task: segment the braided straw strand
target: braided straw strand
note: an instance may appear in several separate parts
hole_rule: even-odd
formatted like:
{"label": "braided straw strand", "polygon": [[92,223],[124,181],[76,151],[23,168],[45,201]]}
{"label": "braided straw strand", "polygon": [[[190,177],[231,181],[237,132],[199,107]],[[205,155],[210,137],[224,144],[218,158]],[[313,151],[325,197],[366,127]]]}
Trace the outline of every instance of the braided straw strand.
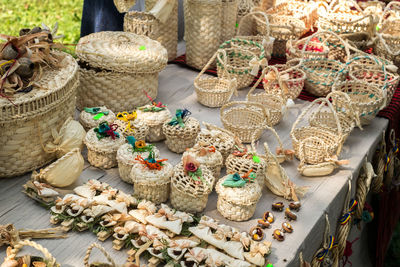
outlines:
{"label": "braided straw strand", "polygon": [[384,177],[385,169],[385,160],[386,150],[385,131],[383,131],[382,136],[381,147],[379,153],[377,157],[377,162],[375,168],[376,177],[372,180],[371,187],[371,191],[376,194],[377,193],[381,192]]}
{"label": "braided straw strand", "polygon": [[115,267],[116,265],[114,261],[105,249],[100,245],[96,243],[92,243],[88,248],[86,252],[86,254],[84,258],[84,265],[85,267],[89,267],[90,266],[89,261],[90,256],[93,249],[94,248],[95,248],[99,249],[111,264],[112,267]]}
{"label": "braided straw strand", "polygon": [[32,247],[41,252],[42,252],[45,258],[48,262],[48,266],[52,267],[55,266],[60,266],[60,265],[56,263],[56,259],[52,256],[48,250],[39,244],[33,241],[27,240],[22,240],[17,243],[16,243],[11,251],[7,256],[5,259],[5,261],[15,260],[17,254],[24,246],[28,246]]}
{"label": "braided straw strand", "polygon": [[[357,181],[357,184],[356,199],[358,203],[357,208],[355,214],[355,218],[360,219],[362,218],[362,215],[367,195],[368,195],[372,179],[374,176],[372,165],[369,161],[368,163],[366,158],[365,157],[365,162],[362,169],[362,172],[359,177]],[[371,170],[372,168],[372,172],[371,174]]]}
{"label": "braided straw strand", "polygon": [[316,252],[313,257],[311,264],[312,267],[317,267],[321,266],[322,262],[326,261],[324,257],[322,260],[318,260],[317,255],[327,249],[328,249],[328,245],[330,229],[330,225],[328,215],[329,214],[325,213],[325,222],[326,222],[325,226],[324,237],[323,246],[319,249]]}

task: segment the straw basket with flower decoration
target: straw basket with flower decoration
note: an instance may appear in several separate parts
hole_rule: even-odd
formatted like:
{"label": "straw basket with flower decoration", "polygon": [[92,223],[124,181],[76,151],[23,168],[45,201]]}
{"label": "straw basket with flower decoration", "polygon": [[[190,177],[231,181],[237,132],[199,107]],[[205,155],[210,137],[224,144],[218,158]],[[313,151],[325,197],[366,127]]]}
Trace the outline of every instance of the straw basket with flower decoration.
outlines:
{"label": "straw basket with flower decoration", "polygon": [[111,110],[104,106],[102,107],[85,107],[81,112],[79,117],[79,121],[85,129],[87,131],[91,129],[92,128],[94,128],[103,121],[107,121],[108,123],[112,123],[115,119],[115,115]]}
{"label": "straw basket with flower decoration", "polygon": [[117,165],[116,155],[119,147],[125,143],[125,141],[116,130],[117,130],[118,126],[114,124],[109,124],[106,122],[101,122],[99,126],[88,131],[84,141],[88,149],[88,160],[90,164],[96,167],[108,169],[113,167]]}
{"label": "straw basket with flower decoration", "polygon": [[149,132],[149,126],[141,120],[137,118],[137,112],[135,111],[130,112],[132,113],[124,112],[120,112],[116,115],[116,119],[112,122],[119,126],[118,127],[117,131],[124,137],[128,136],[133,135],[138,139],[145,139]]}
{"label": "straw basket with flower decoration", "polygon": [[229,174],[218,181],[216,187],[216,191],[218,195],[217,208],[221,215],[229,220],[236,221],[245,221],[250,219],[255,213],[257,203],[261,197],[262,194],[260,185],[256,181],[256,175],[251,169],[248,173],[240,175],[239,173]]}
{"label": "straw basket with flower decoration", "polygon": [[154,153],[150,152],[148,157],[144,158],[142,155],[137,155],[135,160],[139,161],[132,168],[130,175],[131,180],[133,181],[134,187],[134,195],[138,198],[142,199],[146,199],[155,203],[155,204],[159,204],[168,200],[170,189],[171,176],[173,175],[173,168],[171,164],[167,162],[166,163],[167,159],[158,159],[154,157]]}
{"label": "straw basket with flower decoration", "polygon": [[136,159],[139,154],[143,158],[149,157],[150,153],[153,153],[154,157],[157,158],[159,157],[159,151],[154,145],[148,144],[142,139],[137,139],[132,136],[127,136],[126,139],[128,143],[124,144],[118,148],[116,158],[118,162],[118,169],[120,176],[122,180],[128,183],[133,183],[131,179],[130,174],[132,167],[135,163],[137,163]]}
{"label": "straw basket with flower decoration", "polygon": [[176,209],[182,211],[194,213],[200,212],[204,210],[208,201],[208,195],[211,193],[215,180],[211,170],[204,166],[200,166],[200,163],[189,155],[188,155],[182,159],[182,162],[175,166],[173,175],[171,181],[171,193],[170,198],[172,206]]}
{"label": "straw basket with flower decoration", "polygon": [[165,122],[163,126],[163,132],[166,137],[165,143],[170,150],[176,153],[183,153],[186,149],[191,147],[195,144],[197,136],[200,130],[200,125],[197,119],[188,116],[192,113],[186,109],[177,109],[174,118],[168,122]]}

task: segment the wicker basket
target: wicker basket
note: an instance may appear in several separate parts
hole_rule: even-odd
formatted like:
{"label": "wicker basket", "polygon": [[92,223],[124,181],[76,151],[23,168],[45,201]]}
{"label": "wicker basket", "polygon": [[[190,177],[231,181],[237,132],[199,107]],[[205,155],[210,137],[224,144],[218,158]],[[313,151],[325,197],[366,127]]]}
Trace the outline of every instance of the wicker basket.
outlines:
{"label": "wicker basket", "polygon": [[150,169],[145,165],[138,163],[133,166],[130,175],[131,179],[134,184],[134,196],[140,199],[145,199],[151,201],[156,204],[159,204],[167,201],[169,196],[170,191],[170,187],[171,177],[173,174],[173,168],[171,164],[167,162],[163,162],[163,165],[160,170],[154,170]]}
{"label": "wicker basket", "polygon": [[130,136],[134,136],[136,139],[140,140],[144,140],[148,134],[149,132],[149,127],[143,120],[139,119],[137,119],[137,114],[135,111],[130,114],[127,112],[121,112],[117,114],[116,119],[112,122],[117,125],[118,125],[117,133],[118,131],[120,133],[122,137]]}
{"label": "wicker basket", "polygon": [[149,131],[146,137],[146,141],[152,142],[156,142],[164,140],[165,136],[162,130],[163,124],[167,121],[171,119],[171,114],[168,108],[164,107],[160,109],[154,109],[154,105],[146,105],[137,109],[137,114],[139,119],[145,122],[149,128]]}
{"label": "wicker basket", "polygon": [[[148,152],[134,152],[133,148],[131,144],[125,143],[127,144],[124,144],[118,148],[116,157],[118,164],[118,169],[120,177],[124,182],[131,183],[132,185],[133,181],[131,179],[130,175],[132,168],[133,165],[137,163],[137,161],[135,160],[138,155],[142,155],[142,158],[146,158],[148,157],[150,153]],[[154,146],[152,152],[153,150],[154,156],[155,158],[159,158],[159,150],[155,147]]]}
{"label": "wicker basket", "polygon": [[159,33],[160,29],[159,21],[155,18],[153,14],[146,12],[135,11],[131,11],[126,13],[124,17],[124,31],[133,33],[139,35],[148,37],[154,40],[158,39],[160,35]]}
{"label": "wicker basket", "polygon": [[[115,114],[105,106],[101,106],[103,107],[99,107],[99,111],[95,112],[91,111],[93,109],[90,109],[84,108],[80,114],[79,119],[79,121],[86,131],[87,131],[98,126],[98,124],[102,122],[103,121],[107,121],[108,123],[112,123],[115,119]],[[100,113],[105,114],[103,115],[99,115]]]}
{"label": "wicker basket", "polygon": [[170,150],[176,153],[182,153],[188,148],[192,147],[196,142],[196,138],[200,130],[200,124],[198,120],[190,116],[184,123],[185,127],[182,128],[179,124],[177,125],[169,125],[169,122],[165,122],[163,126],[163,132],[166,137],[165,143]]}
{"label": "wicker basket", "polygon": [[[311,164],[324,163],[326,158],[337,154],[337,151],[340,151],[344,140],[340,122],[336,112],[329,100],[324,98],[320,98],[315,100],[303,111],[294,124],[290,133],[296,158],[300,158],[300,143],[311,136],[315,137],[315,140],[322,140],[318,142],[305,146],[301,157],[304,158],[304,163]],[[317,103],[320,103],[317,112],[327,105],[330,111],[333,114],[336,124],[335,132],[324,127],[307,125],[304,125],[298,128],[299,124]]]}
{"label": "wicker basket", "polygon": [[206,128],[201,130],[196,139],[196,143],[203,143],[210,146],[213,146],[222,154],[224,162],[228,156],[233,152],[236,141],[235,135],[231,132],[225,129],[220,128],[214,125],[204,122],[202,122]]}
{"label": "wicker basket", "polygon": [[255,182],[248,182],[242,187],[226,187],[222,185],[225,180],[230,175],[228,175],[218,181],[216,187],[216,191],[218,194],[217,208],[221,215],[229,220],[234,221],[247,221],[254,215],[256,208],[257,203],[261,197],[262,194],[260,185]]}
{"label": "wicker basket", "polygon": [[253,133],[256,132],[255,140],[259,139],[264,129],[268,123],[268,119],[266,111],[263,105],[259,103],[255,102],[239,101],[233,101],[223,106],[220,111],[220,117],[224,127],[236,135],[242,142],[247,143],[251,142]]}
{"label": "wicker basket", "polygon": [[202,69],[217,50],[221,43],[233,37],[235,33],[235,29],[237,8],[237,0],[184,0],[185,31],[186,51],[186,62],[188,65],[198,69]]}
{"label": "wicker basket", "polygon": [[87,134],[84,141],[87,147],[88,151],[88,160],[91,165],[97,167],[107,169],[117,166],[117,161],[116,156],[118,148],[125,143],[125,139],[121,137],[113,139],[110,137],[106,137],[99,140],[94,129],[90,129]]}
{"label": "wicker basket", "polygon": [[[225,70],[225,74],[223,77],[219,77],[203,76],[204,72],[210,67],[212,62],[216,59],[218,51],[217,51],[207,64],[197,76],[194,81],[194,86],[197,97],[198,102],[206,106],[211,107],[220,107],[229,101],[233,93],[236,92],[237,83],[235,78],[231,78],[229,73]],[[226,53],[223,49],[221,53]],[[226,56],[222,57],[226,60]]]}
{"label": "wicker basket", "polygon": [[179,163],[174,169],[174,173],[171,182],[171,192],[170,199],[172,206],[176,209],[181,211],[193,213],[197,213],[202,212],[205,208],[207,204],[208,200],[208,195],[211,193],[214,182],[215,184],[215,179],[211,171],[206,167],[201,167],[203,178],[206,181],[201,183],[196,183],[191,177],[185,174],[183,164]]}
{"label": "wicker basket", "polygon": [[296,40],[288,40],[288,41],[286,45],[286,58],[287,60],[298,59],[305,58],[303,59],[316,58],[328,58],[329,49],[327,45],[317,39],[312,39],[309,43],[302,55],[303,48],[307,39],[308,38],[302,38],[304,39]]}
{"label": "wicker basket", "polygon": [[133,109],[132,107],[144,105],[149,100],[143,92],[145,90],[153,98],[157,97],[158,83],[158,73],[167,65],[167,51],[156,41],[152,40],[147,37],[125,32],[99,32],[91,34],[80,39],[76,49],[76,53],[80,60],[81,67],[80,74],[81,85],[78,91],[78,109],[89,106],[106,106],[115,112]]}
{"label": "wicker basket", "polygon": [[113,0],[114,2],[114,4],[119,12],[122,13],[129,11],[130,8],[133,7],[136,1],[134,0]]}
{"label": "wicker basket", "polygon": [[61,63],[62,67],[59,69],[43,68],[42,78],[37,82],[40,87],[48,89],[46,90],[41,90],[35,87],[31,92],[19,94],[12,100],[12,103],[5,98],[0,98],[0,122],[4,129],[0,137],[0,177],[7,177],[16,176],[41,167],[56,158],[56,153],[47,154],[42,147],[49,142],[53,141],[52,133],[52,129],[58,130],[63,125],[67,118],[73,115],[75,110],[76,89],[79,83],[78,74],[78,67],[75,60],[69,54],[57,53],[59,56],[66,55]]}

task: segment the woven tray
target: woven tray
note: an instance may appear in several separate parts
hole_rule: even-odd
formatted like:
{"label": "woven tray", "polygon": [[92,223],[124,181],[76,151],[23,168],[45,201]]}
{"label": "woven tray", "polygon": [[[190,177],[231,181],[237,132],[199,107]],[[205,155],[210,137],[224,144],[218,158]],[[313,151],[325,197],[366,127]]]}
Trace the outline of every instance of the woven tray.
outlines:
{"label": "woven tray", "polygon": [[76,90],[79,83],[78,76],[78,66],[73,58],[69,54],[61,53],[66,56],[62,63],[62,68],[58,70],[47,68],[43,69],[42,79],[37,83],[42,87],[48,90],[41,90],[35,87],[31,92],[20,94],[14,99],[12,104],[5,98],[0,98],[0,123],[5,127],[0,137],[0,177],[8,177],[20,175],[24,173],[41,167],[52,160],[56,158],[56,153],[48,154],[43,150],[43,146],[49,142],[54,141],[50,130],[54,129],[58,131],[68,117],[74,115]]}
{"label": "woven tray", "polygon": [[139,119],[144,121],[148,126],[149,128],[149,132],[147,136],[146,135],[146,140],[150,142],[156,142],[161,141],[165,139],[165,136],[162,130],[162,129],[164,122],[169,121],[171,118],[171,114],[167,107],[163,110],[158,112],[146,112],[141,108],[150,108],[153,106],[151,105],[147,105],[137,109],[137,114]]}
{"label": "woven tray", "polygon": [[163,132],[166,137],[165,143],[170,150],[176,153],[182,153],[188,148],[192,147],[196,142],[197,135],[200,131],[200,125],[197,119],[193,118],[194,117],[189,117],[185,122],[185,127],[183,128],[179,125],[168,125],[168,121],[164,123],[163,128]]}
{"label": "woven tray", "polygon": [[84,109],[82,110],[79,117],[79,121],[81,124],[85,129],[87,131],[98,126],[98,124],[102,122],[103,121],[107,121],[108,123],[112,123],[115,119],[115,114],[105,106],[102,106],[99,113],[106,111],[108,112],[108,114],[103,116],[99,119],[94,119],[94,118],[97,114],[96,115],[85,111]]}

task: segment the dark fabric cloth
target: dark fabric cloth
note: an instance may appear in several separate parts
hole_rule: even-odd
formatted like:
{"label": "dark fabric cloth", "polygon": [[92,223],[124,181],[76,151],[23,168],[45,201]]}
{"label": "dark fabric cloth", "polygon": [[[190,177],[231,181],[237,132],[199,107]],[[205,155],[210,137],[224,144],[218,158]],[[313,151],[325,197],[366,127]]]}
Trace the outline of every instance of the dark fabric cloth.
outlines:
{"label": "dark fabric cloth", "polygon": [[112,0],[84,0],[83,10],[82,14],[81,31],[81,37],[85,36],[91,33],[102,31],[122,31],[123,27],[124,13],[119,13]]}

